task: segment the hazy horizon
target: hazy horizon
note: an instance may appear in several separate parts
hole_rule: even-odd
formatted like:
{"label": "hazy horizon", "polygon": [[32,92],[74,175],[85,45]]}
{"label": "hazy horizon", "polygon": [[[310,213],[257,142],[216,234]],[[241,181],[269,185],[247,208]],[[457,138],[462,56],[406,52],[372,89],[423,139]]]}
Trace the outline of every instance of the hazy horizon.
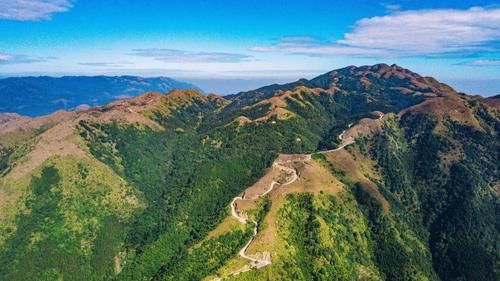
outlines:
{"label": "hazy horizon", "polygon": [[[176,77],[164,75],[139,75],[131,73],[123,74],[100,74],[107,76],[123,76],[156,77],[168,77],[180,81],[194,84],[200,88],[206,93],[215,93],[223,96],[256,89],[265,86],[273,84],[283,84],[296,81],[302,78],[310,79],[328,71],[324,71],[314,75],[309,75],[289,77],[267,78],[203,78]],[[485,80],[461,79],[441,79],[438,77],[433,77],[444,83],[446,83],[457,91],[471,95],[480,95],[484,97],[490,97],[500,94],[500,79]],[[42,74],[33,73],[29,74],[22,74],[0,75],[0,79],[13,77],[44,76],[54,77],[71,76],[96,76],[91,74],[83,75],[75,73],[63,74]]]}
{"label": "hazy horizon", "polygon": [[302,77],[311,78],[322,73],[349,65],[370,65],[381,62],[389,64],[395,63],[425,76],[431,76],[448,83],[459,91],[487,96],[500,93],[500,9],[497,2],[480,0],[447,1],[363,1],[359,2],[315,0],[267,1],[236,1],[222,0],[203,2],[193,0],[153,1],[136,2],[120,0],[111,3],[94,0],[59,0],[55,1],[39,0],[30,1],[8,0],[0,4],[0,76],[18,76],[31,73],[53,76],[68,75],[111,75],[166,76],[189,82],[198,81],[206,91],[228,94],[268,84],[292,81]]}

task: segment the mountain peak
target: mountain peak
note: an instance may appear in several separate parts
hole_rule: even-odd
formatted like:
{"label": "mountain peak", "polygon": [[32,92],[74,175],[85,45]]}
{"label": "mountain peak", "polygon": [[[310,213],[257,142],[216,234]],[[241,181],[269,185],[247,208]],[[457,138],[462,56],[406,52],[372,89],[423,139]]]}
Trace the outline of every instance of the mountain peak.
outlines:
{"label": "mountain peak", "polygon": [[226,105],[230,103],[230,101],[221,96],[218,95],[214,93],[210,93],[207,97],[209,101],[219,105],[222,106]]}
{"label": "mountain peak", "polygon": [[[442,83],[431,77],[424,77],[410,70],[395,64],[390,65],[383,63],[361,66],[349,66],[331,71],[316,77],[310,80],[304,79],[300,79],[294,82],[280,85],[274,84],[251,91],[244,92],[225,97],[231,101],[230,108],[237,108],[240,106],[251,106],[262,101],[262,104],[273,104],[264,102],[289,91],[294,92],[302,92],[304,87],[318,95],[324,93],[330,95],[343,95],[352,97],[355,95],[361,98],[388,104],[402,104],[401,99],[410,102],[402,107],[405,107],[415,102],[432,97],[458,96],[454,89],[447,85]],[[289,99],[285,99],[282,103],[288,104]]]}
{"label": "mountain peak", "polygon": [[174,89],[166,94],[166,97],[170,98],[183,99],[198,99],[206,101],[207,97],[198,91],[194,89]]}
{"label": "mountain peak", "polygon": [[163,94],[159,92],[146,92],[136,97],[134,97],[122,99],[115,101],[103,106],[102,108],[106,110],[108,109],[121,107],[138,106],[145,106],[154,104],[159,102],[160,101]]}
{"label": "mountain peak", "polygon": [[353,66],[353,65],[339,69],[334,70],[329,72],[323,75],[345,75],[362,76],[366,76],[371,75],[380,78],[390,78],[391,76],[395,76],[400,79],[409,78],[416,78],[421,77],[420,75],[402,67],[398,65],[394,64],[390,65],[383,63],[379,63],[379,64],[359,66]]}
{"label": "mountain peak", "polygon": [[456,92],[448,85],[439,82],[435,79],[431,77],[424,77],[410,70],[395,64],[390,65],[383,63],[373,65],[357,66],[350,66],[328,72],[309,81],[312,86],[325,89],[333,88],[342,85],[358,83],[362,86],[360,90],[369,91],[370,85],[379,84],[392,88],[397,88],[401,89],[402,93],[416,93],[420,92],[427,93],[431,93],[435,95],[445,95]]}

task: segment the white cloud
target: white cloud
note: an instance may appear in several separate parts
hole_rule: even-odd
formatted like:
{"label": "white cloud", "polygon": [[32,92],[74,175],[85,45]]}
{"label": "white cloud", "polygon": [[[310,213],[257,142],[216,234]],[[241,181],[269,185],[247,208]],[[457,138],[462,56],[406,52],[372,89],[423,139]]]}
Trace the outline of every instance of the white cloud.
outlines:
{"label": "white cloud", "polygon": [[3,62],[5,62],[11,59],[12,57],[13,56],[4,53],[0,53],[0,63]]}
{"label": "white cloud", "polygon": [[356,22],[351,32],[346,33],[343,39],[333,42],[324,42],[317,40],[297,40],[291,42],[281,39],[274,45],[267,47],[255,47],[250,50],[262,52],[276,51],[295,54],[318,55],[339,55],[378,56],[400,56],[437,55],[455,53],[478,52],[500,52],[500,8],[471,8],[466,10],[446,9],[397,11],[385,16],[362,19]]}
{"label": "white cloud", "polygon": [[131,55],[146,57],[150,57],[155,59],[159,61],[168,62],[191,63],[234,63],[238,62],[247,61],[252,57],[250,56],[241,54],[218,52],[194,52],[182,50],[169,49],[153,48],[148,49],[133,49]]}
{"label": "white cloud", "polygon": [[53,13],[65,12],[72,8],[73,5],[71,0],[0,0],[0,19],[24,21],[45,20],[50,20]]}
{"label": "white cloud", "polygon": [[487,44],[500,40],[500,9],[493,9],[474,8],[467,10],[429,10],[400,12],[387,16],[364,19],[357,22],[352,32],[346,34],[343,40],[338,41],[339,44],[364,48],[374,47],[396,51],[406,54],[429,54],[486,49],[488,48]]}

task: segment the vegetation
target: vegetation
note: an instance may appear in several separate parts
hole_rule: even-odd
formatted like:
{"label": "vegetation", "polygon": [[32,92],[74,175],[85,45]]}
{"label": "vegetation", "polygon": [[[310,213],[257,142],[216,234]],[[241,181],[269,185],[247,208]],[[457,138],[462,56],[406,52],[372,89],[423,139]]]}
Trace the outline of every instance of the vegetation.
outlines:
{"label": "vegetation", "polygon": [[205,241],[199,246],[191,249],[183,255],[178,256],[172,260],[171,264],[165,267],[169,270],[164,272],[162,280],[200,280],[204,277],[212,274],[223,265],[225,261],[235,255],[248,240],[253,230],[249,226],[246,232],[240,231],[233,231]]}
{"label": "vegetation", "polygon": [[[432,261],[437,274],[444,280],[495,280],[495,264],[499,258],[498,254],[496,214],[498,210],[490,185],[498,176],[498,153],[490,150],[495,147],[498,139],[495,129],[499,122],[486,113],[483,109],[479,109],[480,114],[473,115],[483,124],[483,132],[450,119],[440,124],[424,115],[405,114],[400,121],[394,120],[386,124],[384,135],[375,138],[371,152],[377,160],[384,175],[386,196],[392,199],[392,204],[400,209],[397,216],[408,224],[429,247],[432,254]],[[435,134],[435,127],[445,125],[447,134]],[[458,162],[444,162],[443,159],[458,157],[462,159]]]}
{"label": "vegetation", "polygon": [[59,159],[55,158],[46,163],[38,175],[32,178],[28,187],[29,194],[24,201],[24,206],[15,219],[16,226],[2,245],[0,252],[0,280],[56,280],[60,278],[67,280],[107,280],[114,275],[114,259],[124,238],[124,224],[135,206],[126,201],[127,185],[112,175],[101,174],[102,170],[98,163],[77,162],[72,159]]}
{"label": "vegetation", "polygon": [[380,272],[374,265],[368,226],[354,199],[347,193],[337,196],[322,194],[289,194],[280,209],[278,219],[278,234],[284,242],[284,251],[273,257],[273,263],[264,269],[251,271],[238,275],[230,280],[374,280],[381,280]]}
{"label": "vegetation", "polygon": [[[313,154],[311,158],[326,167],[345,187],[337,193],[291,193],[273,202],[274,195],[261,199],[257,209],[247,212],[251,218],[263,223],[272,212],[277,246],[273,249],[272,264],[231,277],[235,280],[497,280],[500,249],[498,245],[498,130],[500,126],[498,113],[471,99],[457,95],[450,97],[442,95],[436,83],[402,70],[398,75],[381,75],[380,70],[387,68],[397,72],[398,68],[380,65],[367,68],[347,68],[312,79],[284,85],[275,85],[229,97],[231,103],[213,97],[209,98],[193,91],[180,92],[149,105],[143,115],[159,126],[121,122],[106,122],[95,117],[114,109],[110,107],[88,112],[93,118],[81,118],[77,128],[80,138],[75,141],[88,155],[55,155],[19,178],[9,177],[31,151],[45,130],[0,136],[0,193],[14,209],[0,214],[0,280],[198,280],[221,273],[227,264],[242,262],[235,257],[254,231],[251,224],[214,233],[214,229],[228,216],[229,202],[262,177],[279,153],[310,153],[339,146],[338,136],[349,124],[382,111],[386,114],[380,134],[360,136],[349,152],[338,152],[339,158],[352,157],[352,166],[333,165],[323,154]],[[393,114],[424,100],[422,93],[431,93],[465,107],[446,115],[431,108],[411,108],[398,115]],[[369,181],[376,184],[377,192],[370,192],[362,185]],[[287,120],[272,112],[291,112]],[[464,114],[466,120],[461,120],[452,113]],[[359,174],[358,180],[350,176],[353,171]],[[360,164],[360,154],[367,161]],[[332,178],[332,185],[341,185]]]}
{"label": "vegetation", "polygon": [[356,198],[369,222],[371,236],[373,240],[375,263],[384,276],[386,280],[439,280],[434,272],[429,251],[427,251],[423,243],[408,226],[405,221],[399,218],[400,213],[395,210],[396,214],[385,213],[380,203],[367,192],[365,192],[360,184],[356,184]]}
{"label": "vegetation", "polygon": [[40,129],[15,133],[11,133],[6,135],[0,136],[0,176],[7,174],[13,167],[19,161],[31,151],[36,144],[38,140],[37,136],[43,132],[46,128],[40,128]]}
{"label": "vegetation", "polygon": [[[240,127],[234,125],[217,128],[207,135],[202,135],[196,130],[204,130],[198,119],[199,110],[191,109],[184,110],[182,115],[166,116],[158,116],[157,121],[162,124],[175,124],[176,128],[182,127],[185,131],[181,134],[173,130],[155,131],[146,127],[122,127],[117,124],[103,125],[81,122],[81,135],[89,140],[90,151],[99,159],[108,164],[140,190],[148,207],[135,215],[132,224],[133,231],[127,235],[126,246],[130,253],[129,257],[131,265],[120,274],[119,279],[145,279],[163,275],[171,271],[181,252],[186,251],[186,245],[193,245],[202,238],[221,221],[226,212],[225,208],[233,197],[259,178],[279,151],[293,151],[300,152],[314,149],[314,144],[308,140],[314,137],[305,129],[300,120],[294,120],[286,124],[257,124]],[[301,139],[300,143],[296,142],[297,136]]]}

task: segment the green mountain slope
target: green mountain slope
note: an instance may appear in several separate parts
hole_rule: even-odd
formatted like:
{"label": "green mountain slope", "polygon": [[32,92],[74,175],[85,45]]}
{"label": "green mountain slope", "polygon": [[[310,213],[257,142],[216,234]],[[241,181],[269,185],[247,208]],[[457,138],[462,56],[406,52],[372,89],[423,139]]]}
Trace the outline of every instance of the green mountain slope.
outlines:
{"label": "green mountain slope", "polygon": [[397,66],[380,65],[343,68],[315,78],[282,85],[274,85],[224,98],[213,95],[205,96],[193,90],[173,91],[165,95],[152,93],[75,113],[61,113],[36,119],[5,118],[0,127],[0,280],[215,280],[219,278],[239,280],[496,280],[498,269],[498,147],[499,109],[490,103],[455,92],[450,87]]}

